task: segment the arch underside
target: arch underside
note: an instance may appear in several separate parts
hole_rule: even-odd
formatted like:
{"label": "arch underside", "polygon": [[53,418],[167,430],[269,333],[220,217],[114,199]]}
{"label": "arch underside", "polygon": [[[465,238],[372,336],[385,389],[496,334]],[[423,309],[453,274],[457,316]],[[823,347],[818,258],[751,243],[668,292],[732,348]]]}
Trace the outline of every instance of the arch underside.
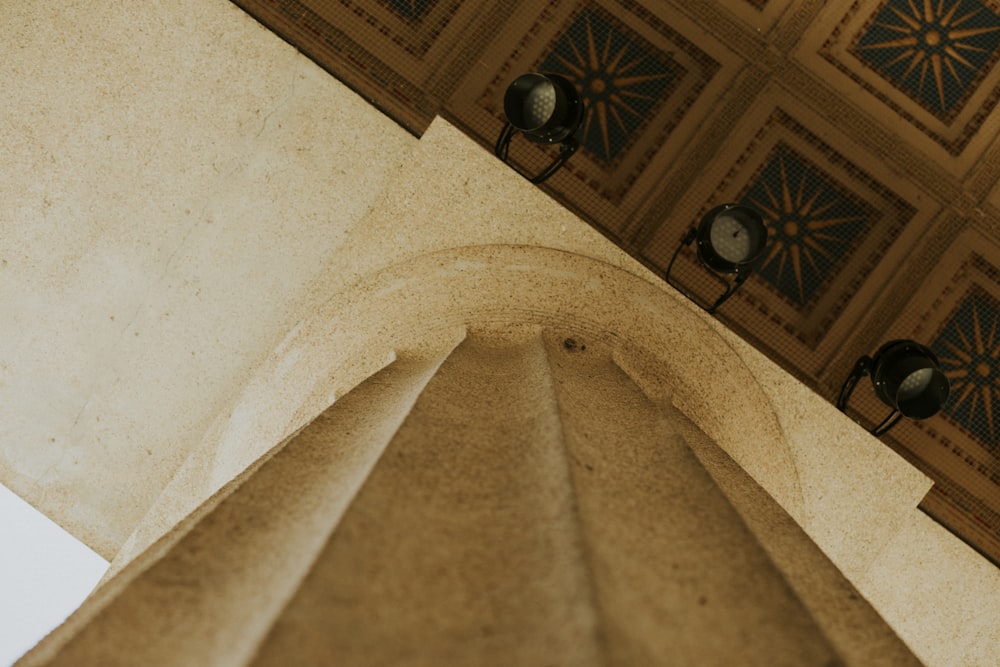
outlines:
{"label": "arch underside", "polygon": [[[241,400],[247,415],[258,400],[264,439],[275,402],[296,401],[300,412],[326,402],[298,433],[246,463],[253,446],[220,437],[202,482],[211,484],[231,465],[246,468],[103,587],[64,629],[29,655],[23,664],[83,665],[456,664],[916,664],[909,651],[781,507],[723,449],[771,447],[777,459],[786,447],[772,414],[757,415],[749,427],[734,419],[768,403],[733,351],[701,322],[647,282],[595,260],[541,248],[490,246],[442,251],[389,267],[294,329]],[[351,387],[329,404],[333,376]],[[393,320],[420,324],[403,331],[389,326]],[[727,379],[720,385],[702,381],[705,373]]]}

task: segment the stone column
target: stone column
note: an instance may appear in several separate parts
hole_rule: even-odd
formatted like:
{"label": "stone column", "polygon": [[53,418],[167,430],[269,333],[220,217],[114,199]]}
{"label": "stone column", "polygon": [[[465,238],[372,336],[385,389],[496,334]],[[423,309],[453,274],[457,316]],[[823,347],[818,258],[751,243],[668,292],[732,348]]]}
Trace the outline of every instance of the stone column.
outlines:
{"label": "stone column", "polygon": [[22,665],[544,665],[893,665],[920,664],[780,507],[695,425],[670,404],[652,399],[616,361],[612,345],[556,327],[517,323],[473,328],[457,346],[397,357],[268,454],[176,528],[160,546],[122,571],[61,630],[24,659]]}

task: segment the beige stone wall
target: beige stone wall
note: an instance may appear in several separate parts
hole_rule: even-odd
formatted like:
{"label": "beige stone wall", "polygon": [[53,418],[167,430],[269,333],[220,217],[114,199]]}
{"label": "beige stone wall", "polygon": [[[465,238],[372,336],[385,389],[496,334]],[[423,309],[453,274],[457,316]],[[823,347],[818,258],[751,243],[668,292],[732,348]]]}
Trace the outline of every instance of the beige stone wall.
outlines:
{"label": "beige stone wall", "polygon": [[[1000,572],[914,509],[929,481],[700,311],[698,330],[673,329],[668,313],[691,304],[439,119],[418,142],[224,0],[186,0],[139,6],[92,0],[49,7],[27,2],[8,3],[0,30],[0,81],[6,97],[0,136],[7,164],[0,182],[0,340],[0,480],[110,559],[117,572],[244,468],[407,349],[460,339],[468,313],[488,314],[499,299],[529,311],[547,286],[516,281],[532,247],[564,252],[589,280],[553,273],[549,312],[561,304],[588,314],[595,294],[623,290],[600,317],[664,347],[666,371],[644,375],[641,361],[630,369],[647,394],[672,400],[780,502],[928,665],[993,665],[1000,634]],[[476,271],[503,254],[509,284]],[[734,352],[743,362],[738,368],[712,366]],[[404,290],[426,286],[424,303]],[[737,377],[739,392],[721,383]]]}
{"label": "beige stone wall", "polygon": [[0,29],[0,85],[4,96],[0,133],[5,165],[0,180],[0,429],[0,474],[5,484],[110,559],[211,423],[250,379],[254,368],[312,305],[328,297],[319,275],[381,190],[387,174],[404,159],[417,141],[228,2],[195,0],[134,4],[87,0],[61,3],[5,2]]}

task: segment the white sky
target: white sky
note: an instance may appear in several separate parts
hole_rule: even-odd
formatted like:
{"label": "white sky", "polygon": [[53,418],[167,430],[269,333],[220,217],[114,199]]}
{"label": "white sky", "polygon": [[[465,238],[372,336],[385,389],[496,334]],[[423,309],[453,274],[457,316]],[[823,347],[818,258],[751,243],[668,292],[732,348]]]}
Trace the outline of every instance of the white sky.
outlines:
{"label": "white sky", "polygon": [[6,488],[0,484],[0,666],[8,667],[76,609],[95,586],[109,565],[105,560]]}

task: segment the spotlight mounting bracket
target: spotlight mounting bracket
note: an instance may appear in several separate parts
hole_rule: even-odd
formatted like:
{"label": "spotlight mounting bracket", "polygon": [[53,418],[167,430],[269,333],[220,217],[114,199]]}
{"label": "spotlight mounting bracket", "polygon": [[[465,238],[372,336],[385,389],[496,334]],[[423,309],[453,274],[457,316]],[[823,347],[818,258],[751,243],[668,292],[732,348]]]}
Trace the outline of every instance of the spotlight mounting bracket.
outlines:
{"label": "spotlight mounting bracket", "polygon": [[[715,207],[705,215],[697,227],[689,229],[674,252],[664,275],[666,282],[683,293],[697,305],[712,315],[749,278],[766,247],[767,231],[760,214],[750,207],[731,203]],[[710,305],[705,305],[670,280],[673,266],[682,248],[693,244],[697,240],[696,255],[700,264],[714,277],[726,286],[725,292]],[[724,219],[737,226],[733,238],[742,230],[748,243],[744,257],[737,259],[731,255],[727,257],[714,246],[713,225]],[[733,280],[727,280],[723,274],[734,275]]]}
{"label": "spotlight mounting bracket", "polygon": [[[860,357],[842,386],[836,404],[839,411],[846,412],[847,403],[862,377],[871,376],[874,390],[878,398],[892,409],[888,416],[870,430],[871,434],[877,437],[885,434],[904,417],[922,419],[935,415],[947,400],[950,388],[947,378],[940,369],[938,359],[929,348],[911,340],[896,339],[884,344],[872,357],[865,355]],[[907,386],[907,382],[913,382],[914,386]]]}
{"label": "spotlight mounting bracket", "polygon": [[571,81],[560,75],[548,73],[528,73],[520,76],[511,83],[504,96],[504,113],[506,120],[494,147],[494,153],[503,162],[514,168],[509,161],[509,150],[512,139],[519,133],[534,144],[559,145],[559,152],[549,165],[536,175],[530,176],[514,169],[533,184],[542,183],[558,171],[578,149],[580,145],[574,134],[582,122],[584,111],[583,100]]}

